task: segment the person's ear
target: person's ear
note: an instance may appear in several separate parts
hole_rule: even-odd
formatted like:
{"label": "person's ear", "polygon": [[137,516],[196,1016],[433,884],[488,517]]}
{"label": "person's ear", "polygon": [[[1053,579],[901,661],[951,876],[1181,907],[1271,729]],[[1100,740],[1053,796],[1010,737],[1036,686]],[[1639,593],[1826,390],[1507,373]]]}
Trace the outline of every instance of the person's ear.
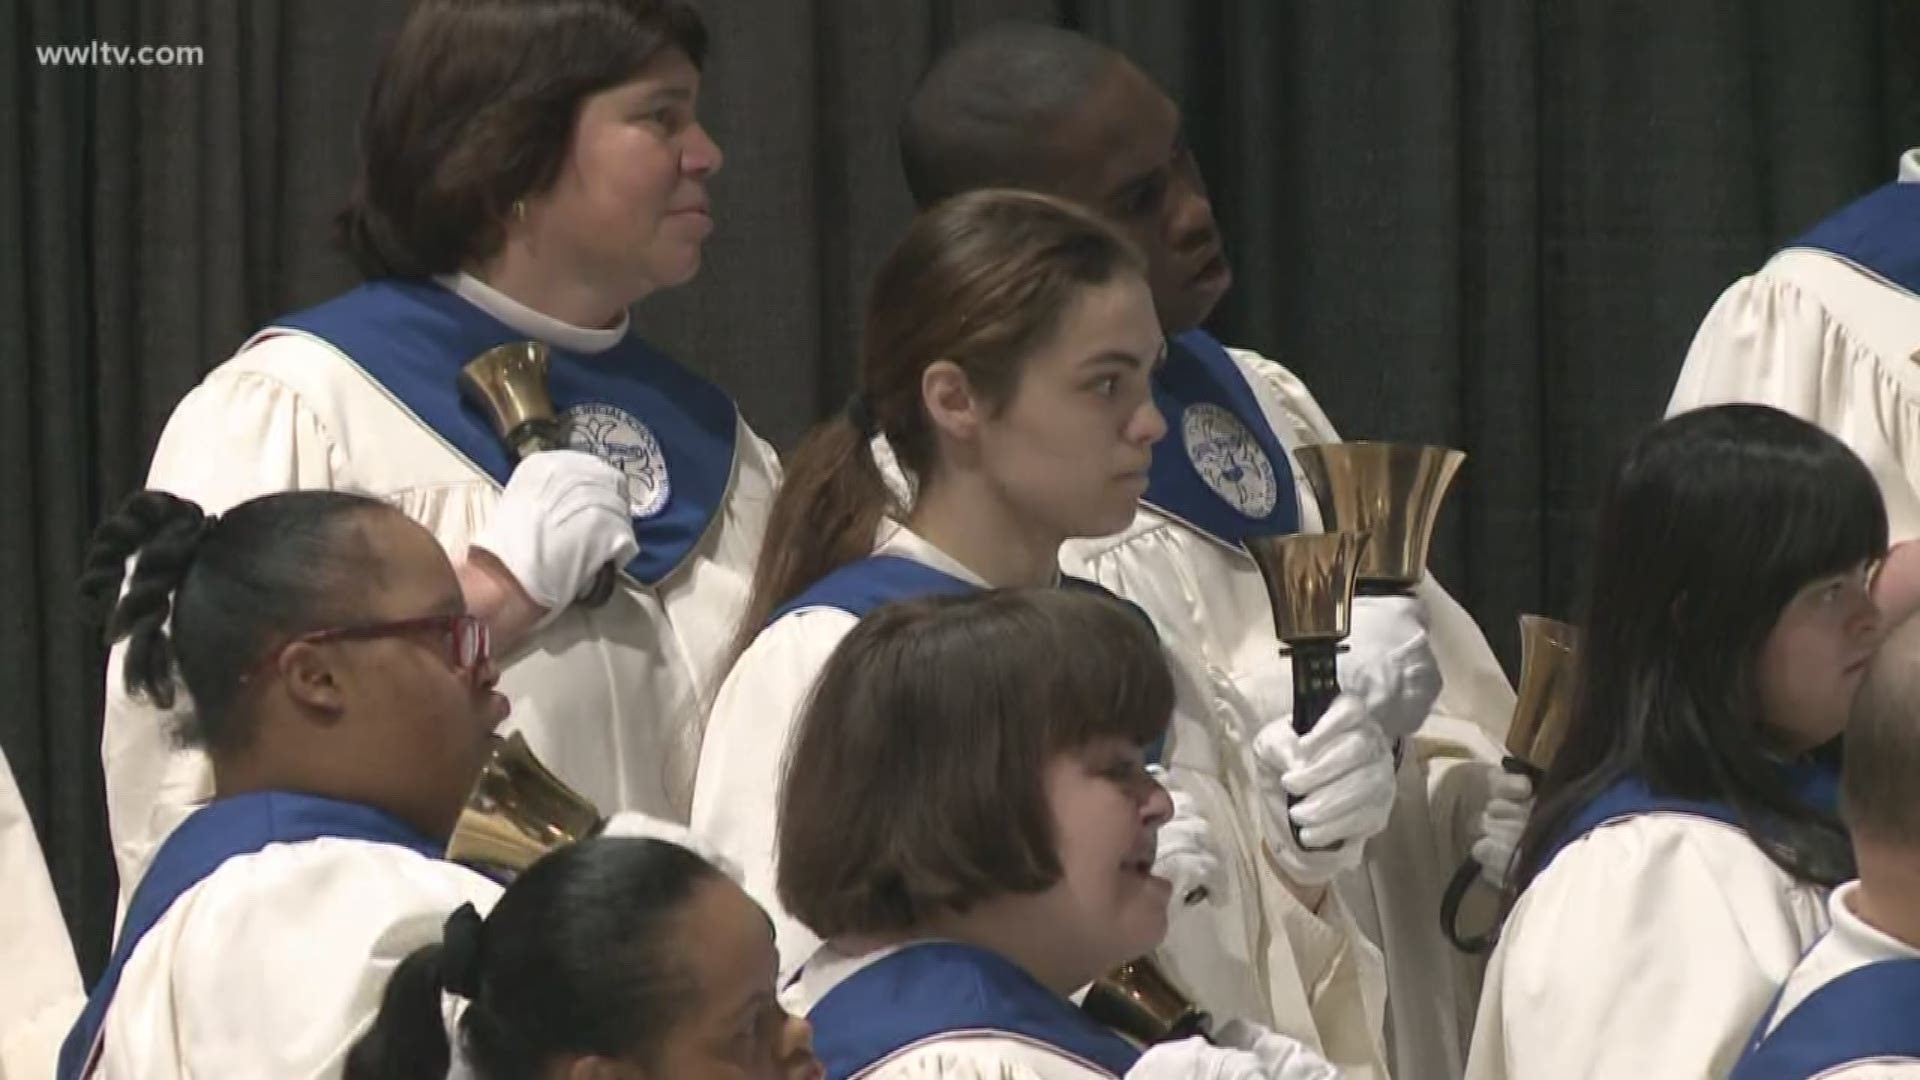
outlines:
{"label": "person's ear", "polygon": [[933,428],[949,439],[965,443],[973,441],[987,415],[985,404],[972,386],[966,373],[955,361],[937,360],[924,370],[921,377],[921,399]]}
{"label": "person's ear", "polygon": [[342,683],[343,673],[338,665],[340,653],[324,643],[295,642],[282,650],[277,659],[279,674],[289,696],[308,713],[328,723],[345,710],[345,695]]}

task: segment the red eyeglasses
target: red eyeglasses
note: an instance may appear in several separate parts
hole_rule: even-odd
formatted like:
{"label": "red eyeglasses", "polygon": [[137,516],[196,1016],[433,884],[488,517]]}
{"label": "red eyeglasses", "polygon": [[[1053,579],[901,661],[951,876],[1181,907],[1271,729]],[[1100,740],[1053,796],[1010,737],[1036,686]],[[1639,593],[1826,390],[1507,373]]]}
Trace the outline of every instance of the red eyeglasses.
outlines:
{"label": "red eyeglasses", "polygon": [[273,663],[285,649],[295,644],[355,640],[367,640],[429,632],[438,634],[442,639],[448,664],[457,672],[472,678],[491,657],[490,633],[486,623],[469,614],[424,617],[388,622],[325,629],[304,634],[289,641],[267,657],[265,663]]}

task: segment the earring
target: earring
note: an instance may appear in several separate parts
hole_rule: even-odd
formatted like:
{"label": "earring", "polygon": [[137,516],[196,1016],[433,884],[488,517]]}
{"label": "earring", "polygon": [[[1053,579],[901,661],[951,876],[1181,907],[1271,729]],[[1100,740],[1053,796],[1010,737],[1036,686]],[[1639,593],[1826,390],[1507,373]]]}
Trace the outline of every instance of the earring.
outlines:
{"label": "earring", "polygon": [[516,199],[512,205],[512,209],[513,215],[517,221],[524,224],[526,220],[526,203],[524,199]]}

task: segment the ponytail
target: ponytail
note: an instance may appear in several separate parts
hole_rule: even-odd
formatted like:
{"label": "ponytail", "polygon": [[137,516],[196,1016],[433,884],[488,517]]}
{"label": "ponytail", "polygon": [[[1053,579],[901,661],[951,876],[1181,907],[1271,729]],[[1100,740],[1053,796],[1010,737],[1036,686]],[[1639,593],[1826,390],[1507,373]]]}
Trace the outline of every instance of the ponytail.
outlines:
{"label": "ponytail", "polygon": [[401,962],[388,981],[374,1023],[353,1046],[345,1063],[344,1080],[413,1080],[424,1077],[446,1077],[452,1056],[442,1011],[444,946],[435,942],[414,951]]}
{"label": "ponytail", "polygon": [[856,409],[837,415],[814,429],[790,455],[757,560],[751,593],[736,633],[731,656],[737,660],[781,606],[836,569],[870,555],[883,516],[900,512],[873,456],[869,437],[852,418],[862,410]]}
{"label": "ponytail", "polygon": [[[79,590],[84,602],[96,612],[105,612],[107,644],[129,641],[123,671],[127,693],[144,695],[161,708],[172,708],[175,697],[174,653],[167,629],[176,594],[184,582],[205,535],[217,519],[206,516],[198,505],[159,490],[134,493],[96,532],[86,554]],[[125,595],[119,595],[128,562],[137,552],[139,556]]]}

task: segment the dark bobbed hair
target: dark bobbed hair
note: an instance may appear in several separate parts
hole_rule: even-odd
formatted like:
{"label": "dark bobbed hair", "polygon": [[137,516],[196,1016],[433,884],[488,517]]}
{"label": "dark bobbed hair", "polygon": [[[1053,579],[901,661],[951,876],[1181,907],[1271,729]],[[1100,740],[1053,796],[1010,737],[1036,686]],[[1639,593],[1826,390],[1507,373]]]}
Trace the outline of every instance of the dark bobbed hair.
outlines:
{"label": "dark bobbed hair", "polygon": [[1846,835],[1835,815],[1801,801],[1783,771],[1787,754],[1773,744],[1764,726],[1756,671],[1761,650],[1787,604],[1809,582],[1879,559],[1888,549],[1888,520],[1878,488],[1864,463],[1837,439],[1804,421],[1766,406],[1733,403],[1684,413],[1653,428],[1631,448],[1613,478],[1599,513],[1574,698],[1565,739],[1538,789],[1536,806],[1519,845],[1513,895],[1529,884],[1577,813],[1618,779],[1637,773],[1657,795],[1726,802],[1769,858],[1796,879],[1831,885],[1852,875]]}
{"label": "dark bobbed hair", "polygon": [[1043,778],[1051,760],[1107,736],[1146,746],[1165,733],[1175,694],[1169,667],[1152,627],[1137,609],[1098,590],[1067,587],[1000,590],[895,603],[867,615],[835,650],[816,685],[794,737],[782,788],[777,836],[778,894],[784,907],[819,936],[915,929],[940,912],[961,912],[996,895],[1044,891],[1063,873]]}

